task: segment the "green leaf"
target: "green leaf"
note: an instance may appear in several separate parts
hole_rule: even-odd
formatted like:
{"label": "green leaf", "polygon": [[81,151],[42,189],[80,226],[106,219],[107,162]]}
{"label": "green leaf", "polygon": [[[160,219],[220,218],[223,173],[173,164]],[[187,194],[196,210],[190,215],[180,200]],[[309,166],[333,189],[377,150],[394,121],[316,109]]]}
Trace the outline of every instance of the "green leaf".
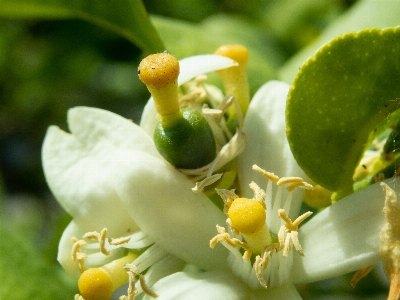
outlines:
{"label": "green leaf", "polygon": [[12,233],[3,221],[0,227],[0,263],[0,276],[1,280],[0,291],[0,299],[36,299],[45,300],[58,299],[62,300],[72,299],[77,290],[76,283],[74,284],[65,277],[61,267],[48,262],[29,241],[13,232]]}
{"label": "green leaf", "polygon": [[0,0],[0,17],[13,18],[49,18],[53,19],[66,18],[79,18],[90,22],[112,31],[124,37],[142,49],[145,53],[153,53],[165,50],[163,44],[151,23],[143,4],[140,0],[121,0],[105,1],[83,0]]}
{"label": "green leaf", "polygon": [[399,108],[400,86],[400,27],[382,30],[378,29],[368,29],[355,33],[349,33],[334,39],[323,47],[302,66],[295,79],[288,96],[287,109],[287,135],[293,153],[299,164],[312,180],[331,190],[340,191],[342,195],[352,193],[352,178],[354,171],[364,152],[382,123],[388,116],[392,112]]}
{"label": "green leaf", "polygon": [[388,1],[364,0],[359,0],[344,14],[333,22],[324,31],[315,41],[292,57],[279,71],[279,77],[287,83],[291,83],[302,64],[322,46],[337,36],[344,34],[351,31],[359,31],[366,28],[381,28],[394,27],[400,24],[400,1]]}

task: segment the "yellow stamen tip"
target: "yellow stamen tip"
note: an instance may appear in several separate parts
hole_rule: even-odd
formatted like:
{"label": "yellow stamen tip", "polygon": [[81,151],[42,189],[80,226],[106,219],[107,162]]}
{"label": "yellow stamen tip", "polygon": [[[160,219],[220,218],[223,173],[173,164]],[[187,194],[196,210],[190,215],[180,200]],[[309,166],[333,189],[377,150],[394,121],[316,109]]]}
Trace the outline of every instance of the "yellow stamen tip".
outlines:
{"label": "yellow stamen tip", "polygon": [[222,45],[216,50],[215,54],[231,58],[232,59],[239,63],[240,65],[245,64],[247,63],[248,59],[248,52],[247,48],[241,45]]}
{"label": "yellow stamen tip", "polygon": [[236,230],[245,234],[249,234],[253,233],[257,231],[265,225],[266,215],[265,208],[257,201],[253,199],[242,198],[238,198],[233,201],[228,211],[228,215],[232,223]]}
{"label": "yellow stamen tip", "polygon": [[113,285],[111,280],[109,276],[106,272],[99,268],[90,268],[82,273],[78,281],[78,285],[80,293],[85,300],[109,300],[113,293]]}
{"label": "yellow stamen tip", "polygon": [[177,59],[173,56],[167,53],[157,53],[159,54],[154,54],[147,57],[142,60],[138,68],[138,72],[140,80],[145,84],[152,86],[156,88],[162,88],[176,81],[178,77],[179,73],[179,63]]}

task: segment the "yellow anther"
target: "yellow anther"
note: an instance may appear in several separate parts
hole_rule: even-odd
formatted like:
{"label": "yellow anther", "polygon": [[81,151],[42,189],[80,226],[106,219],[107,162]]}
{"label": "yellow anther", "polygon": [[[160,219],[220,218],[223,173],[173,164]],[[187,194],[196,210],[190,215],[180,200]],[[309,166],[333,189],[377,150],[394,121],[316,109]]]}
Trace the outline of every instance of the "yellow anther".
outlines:
{"label": "yellow anther", "polygon": [[303,179],[299,177],[283,177],[279,179],[277,183],[278,186],[281,186],[288,183],[302,183],[303,181]]}
{"label": "yellow anther", "polygon": [[80,272],[82,272],[85,270],[84,266],[84,262],[87,256],[84,252],[81,252],[81,247],[83,247],[87,246],[87,243],[83,240],[79,240],[74,237],[70,240],[72,240],[73,244],[72,248],[71,253],[72,260],[77,262]]}
{"label": "yellow anther", "polygon": [[356,271],[351,280],[350,283],[353,289],[354,288],[355,288],[358,282],[363,278],[369,274],[372,269],[373,269],[375,265],[371,265],[371,266],[366,267],[362,269]]}
{"label": "yellow anther", "polygon": [[142,60],[138,68],[139,79],[146,85],[150,93],[152,94],[157,112],[162,117],[168,118],[168,123],[174,123],[174,120],[182,117],[179,109],[177,80],[179,73],[179,62],[175,57],[167,53],[161,53],[157,54],[154,54],[147,57]]}
{"label": "yellow anther", "polygon": [[85,300],[109,300],[113,293],[113,285],[109,275],[105,271],[100,268],[90,268],[82,273],[80,279],[79,277],[78,285],[80,293]]}
{"label": "yellow anther", "polygon": [[99,246],[101,253],[108,256],[111,253],[105,248],[105,244],[107,232],[107,228],[103,228],[103,230],[99,233],[95,231],[93,232],[88,232],[82,237],[84,238],[97,241],[99,242]]}
{"label": "yellow anther", "polygon": [[[215,54],[225,56],[230,58],[234,60],[239,63],[239,65],[218,71],[219,76],[220,75],[223,82],[224,88],[227,95],[232,94],[235,96],[239,104],[241,110],[243,114],[245,114],[249,105],[250,100],[249,91],[249,87],[247,78],[247,74],[246,65],[248,58],[248,51],[244,46],[240,45],[224,45],[219,47],[215,53]],[[236,116],[236,113],[233,107],[229,112],[234,116]]]}
{"label": "yellow anther", "polygon": [[242,198],[238,198],[233,201],[228,211],[228,215],[233,225],[238,231],[246,234],[250,234],[255,232],[259,230],[265,223],[266,219],[266,215],[265,208],[257,201],[252,199]]}
{"label": "yellow anther", "polygon": [[265,177],[273,182],[278,182],[279,178],[279,177],[274,174],[275,173],[268,172],[262,169],[258,166],[253,164],[252,169],[261,175]]}
{"label": "yellow anther", "polygon": [[[283,256],[288,256],[290,249],[290,240],[292,241],[294,246],[296,250],[300,255],[304,256],[304,254],[298,238],[298,228],[301,223],[313,213],[309,211],[300,216],[294,221],[291,220],[284,209],[278,209],[278,213],[280,217],[286,224],[282,225],[278,233],[278,238],[280,246],[283,250]],[[286,237],[284,236],[286,231],[291,231],[286,234]]]}
{"label": "yellow anther", "polygon": [[108,241],[110,245],[121,245],[129,242],[131,238],[132,237],[124,237],[120,238],[108,238]]}
{"label": "yellow anther", "polygon": [[211,239],[210,244],[210,248],[214,248],[218,242],[223,243],[224,243],[228,245],[233,248],[240,247],[244,250],[243,258],[249,260],[250,260],[252,253],[252,249],[245,243],[235,238],[230,238],[230,236],[223,227],[217,225],[216,228],[217,226],[218,235]]}

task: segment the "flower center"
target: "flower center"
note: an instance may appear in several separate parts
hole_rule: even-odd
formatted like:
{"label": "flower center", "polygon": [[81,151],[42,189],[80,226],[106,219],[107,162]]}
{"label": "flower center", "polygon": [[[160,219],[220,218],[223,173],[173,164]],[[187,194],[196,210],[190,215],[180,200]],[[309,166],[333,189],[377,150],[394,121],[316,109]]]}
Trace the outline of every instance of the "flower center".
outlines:
{"label": "flower center", "polygon": [[250,234],[255,232],[265,225],[266,218],[266,214],[265,209],[259,202],[251,199],[243,198],[236,198],[233,202],[228,211],[228,215],[231,221],[233,226],[240,232],[246,234]]}
{"label": "flower center", "polygon": [[[267,190],[268,194],[253,182],[249,186],[254,192],[254,199],[241,198],[232,191],[226,190],[216,190],[225,203],[224,211],[228,217],[227,222],[232,233],[238,236],[238,238],[231,238],[229,233],[224,228],[217,225],[218,234],[210,242],[210,247],[214,248],[219,242],[231,252],[228,258],[233,272],[250,286],[255,289],[263,287],[283,285],[289,280],[293,257],[291,250],[291,243],[300,255],[304,255],[298,236],[299,225],[313,213],[309,212],[305,213],[292,221],[285,212],[290,210],[291,199],[293,190],[298,187],[312,190],[312,186],[297,177],[289,177],[281,178],[256,166],[252,166],[255,171],[269,179]],[[267,216],[265,198],[272,197],[272,182],[276,183],[278,189],[272,209]],[[270,232],[267,226],[267,217],[275,223],[280,220],[281,225],[278,232]],[[288,195],[283,205],[284,209],[280,207],[282,191],[282,186],[287,184]],[[278,241],[274,242],[271,237],[271,233],[278,236]],[[244,249],[243,256],[239,249]],[[257,254],[255,258],[251,254]],[[243,236],[244,240],[239,239]]]}

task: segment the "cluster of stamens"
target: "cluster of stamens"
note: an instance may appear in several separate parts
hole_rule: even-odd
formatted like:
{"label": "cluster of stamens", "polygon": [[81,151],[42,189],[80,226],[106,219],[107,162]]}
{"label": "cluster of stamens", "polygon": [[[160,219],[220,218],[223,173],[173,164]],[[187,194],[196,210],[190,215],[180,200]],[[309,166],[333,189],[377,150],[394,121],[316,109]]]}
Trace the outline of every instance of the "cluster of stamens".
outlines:
{"label": "cluster of stamens", "polygon": [[[127,296],[121,296],[120,300],[133,300],[138,293],[135,286],[136,282],[136,277],[138,277],[140,286],[143,292],[154,298],[159,297],[146,284],[144,277],[139,272],[136,266],[131,263],[138,256],[130,252],[126,255],[109,263],[97,268],[85,268],[84,263],[88,256],[82,249],[88,247],[88,243],[83,239],[92,240],[98,242],[98,249],[103,255],[108,256],[111,254],[110,246],[120,246],[129,242],[132,237],[107,238],[107,228],[104,228],[100,233],[95,231],[85,233],[80,241],[74,237],[71,239],[73,243],[71,254],[72,260],[77,262],[81,275],[78,282],[79,289],[81,294],[75,295],[75,300],[88,300],[97,299],[95,300],[109,299],[114,291],[128,281],[129,285]],[[109,245],[107,250],[106,244]]]}
{"label": "cluster of stamens", "polygon": [[99,243],[99,249],[101,253],[107,256],[110,255],[110,251],[106,247],[106,242],[107,240],[109,245],[118,246],[129,242],[131,237],[111,238],[107,238],[107,228],[105,228],[99,233],[95,231],[91,232],[88,232],[83,235],[83,239],[78,240],[76,237],[72,237],[71,240],[73,243],[71,254],[72,260],[77,262],[79,268],[81,272],[85,271],[84,262],[87,257],[86,253],[82,252],[80,248],[85,247],[88,245],[84,239],[93,240]]}
{"label": "cluster of stamens", "polygon": [[[298,254],[305,256],[298,238],[298,231],[299,225],[313,212],[306,212],[293,221],[289,218],[285,209],[279,208],[277,213],[282,222],[278,234],[278,240],[274,241],[268,228],[266,220],[266,212],[267,208],[265,202],[266,192],[253,182],[249,185],[254,193],[253,199],[241,198],[235,194],[233,190],[217,190],[224,202],[224,212],[227,216],[227,223],[231,231],[235,235],[242,235],[245,241],[237,238],[231,238],[229,234],[224,228],[217,225],[218,234],[210,242],[210,247],[214,248],[217,243],[221,243],[232,252],[235,249],[239,247],[244,250],[242,258],[246,260],[251,260],[253,254],[257,255],[254,260],[253,266],[257,279],[262,286],[267,287],[267,283],[262,275],[268,265],[268,261],[273,252],[282,252],[283,257],[287,257],[290,252],[292,242]],[[297,187],[308,189],[312,189],[311,185],[305,182],[300,177],[287,177],[281,178],[254,165],[252,169],[267,178],[278,186],[287,185],[286,189],[289,193],[287,202],[291,202],[291,192]]]}

